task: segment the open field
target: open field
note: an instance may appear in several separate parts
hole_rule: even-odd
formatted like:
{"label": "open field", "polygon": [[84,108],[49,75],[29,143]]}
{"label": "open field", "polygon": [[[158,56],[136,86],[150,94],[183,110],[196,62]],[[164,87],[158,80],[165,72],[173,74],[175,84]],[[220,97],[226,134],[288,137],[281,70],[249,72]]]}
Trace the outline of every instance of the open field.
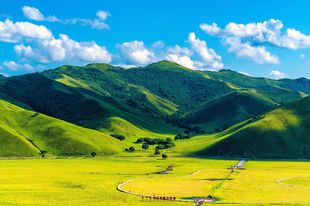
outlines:
{"label": "open field", "polygon": [[[215,204],[226,203],[232,203],[236,205],[267,205],[273,203],[284,205],[298,205],[310,203],[310,191],[305,189],[291,187],[277,183],[278,179],[293,177],[305,177],[304,181],[299,178],[284,180],[285,183],[294,184],[305,187],[309,186],[309,180],[310,162],[268,161],[250,161],[245,164],[246,169],[237,171],[226,180],[222,180],[231,172],[225,168],[235,164],[238,160],[223,160],[180,158],[171,158],[164,160],[157,158],[142,158],[111,157],[102,159],[38,159],[16,160],[0,160],[0,205],[21,205],[25,206],[36,205],[44,206],[51,205],[135,205],[193,205],[193,203],[186,203],[169,201],[149,200],[143,200],[139,197],[122,193],[116,190],[116,186],[121,182],[133,179],[130,183],[124,185],[124,189],[137,193],[173,196],[180,198],[186,198],[198,196],[206,196],[212,193],[218,200]],[[154,174],[165,169],[172,164],[174,169],[168,174]],[[218,185],[222,185],[218,189],[214,190]],[[197,174],[191,175],[199,170]]]}

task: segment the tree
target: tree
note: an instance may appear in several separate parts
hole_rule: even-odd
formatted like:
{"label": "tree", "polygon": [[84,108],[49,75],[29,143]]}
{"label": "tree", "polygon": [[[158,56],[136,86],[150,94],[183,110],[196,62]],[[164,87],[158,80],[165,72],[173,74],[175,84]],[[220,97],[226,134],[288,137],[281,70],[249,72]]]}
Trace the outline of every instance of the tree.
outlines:
{"label": "tree", "polygon": [[41,153],[38,154],[40,154],[42,158],[44,158],[46,153],[48,152],[44,150],[43,150],[39,152]]}
{"label": "tree", "polygon": [[163,153],[162,156],[163,159],[167,159],[168,157],[169,156],[165,153]]}
{"label": "tree", "polygon": [[115,138],[121,141],[125,140],[126,139],[125,136],[116,134],[110,134],[110,136]]}
{"label": "tree", "polygon": [[95,152],[91,152],[91,156],[94,157],[96,157],[97,153]]}
{"label": "tree", "polygon": [[129,152],[134,152],[135,150],[136,149],[132,146],[130,147],[129,148]]}
{"label": "tree", "polygon": [[143,143],[142,145],[142,149],[146,150],[149,149],[149,145],[147,143]]}
{"label": "tree", "polygon": [[155,148],[154,155],[160,155],[160,152],[157,148],[156,150]]}

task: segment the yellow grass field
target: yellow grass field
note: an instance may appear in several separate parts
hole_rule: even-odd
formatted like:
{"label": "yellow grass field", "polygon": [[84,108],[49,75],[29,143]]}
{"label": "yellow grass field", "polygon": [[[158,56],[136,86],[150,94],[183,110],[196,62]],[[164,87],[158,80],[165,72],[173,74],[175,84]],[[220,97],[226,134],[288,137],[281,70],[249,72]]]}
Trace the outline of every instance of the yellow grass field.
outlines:
{"label": "yellow grass field", "polygon": [[[37,205],[42,206],[57,205],[81,205],[85,206],[92,205],[107,205],[111,206],[118,205],[146,206],[175,205],[193,205],[193,203],[153,200],[144,200],[140,197],[116,191],[117,184],[132,179],[133,181],[123,186],[124,189],[137,193],[152,195],[175,196],[179,198],[189,198],[206,196],[212,193],[218,200],[215,204],[221,205],[221,203],[237,205],[267,205],[271,204],[292,205],[310,204],[310,190],[292,187],[276,183],[279,179],[291,177],[305,177],[285,180],[284,183],[293,184],[305,187],[309,186],[310,162],[274,161],[250,161],[245,164],[246,169],[237,171],[226,180],[222,180],[231,172],[226,168],[236,164],[237,160],[220,160],[189,158],[170,158],[163,160],[159,158],[143,157],[108,157],[110,158],[79,159],[38,159],[16,160],[0,160],[0,205],[15,205],[28,206]],[[168,174],[154,174],[164,169],[173,164],[173,170]],[[213,189],[220,185],[218,189]]]}

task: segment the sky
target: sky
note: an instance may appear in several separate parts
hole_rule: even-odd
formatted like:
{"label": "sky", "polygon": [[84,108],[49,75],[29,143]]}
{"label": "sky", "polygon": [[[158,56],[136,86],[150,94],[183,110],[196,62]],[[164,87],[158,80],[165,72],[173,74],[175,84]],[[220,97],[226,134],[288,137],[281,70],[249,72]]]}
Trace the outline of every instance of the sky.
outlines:
{"label": "sky", "polygon": [[282,78],[298,78],[303,77],[310,78],[310,1],[306,0],[251,0],[219,0],[215,1],[207,0],[126,0],[55,0],[51,1],[41,0],[0,0],[0,74],[11,76],[40,71],[66,64],[75,65],[83,65],[96,62],[105,63],[122,66],[127,68],[145,65],[162,60],[170,60],[195,70],[213,70],[230,69],[247,75],[265,77],[277,79]]}

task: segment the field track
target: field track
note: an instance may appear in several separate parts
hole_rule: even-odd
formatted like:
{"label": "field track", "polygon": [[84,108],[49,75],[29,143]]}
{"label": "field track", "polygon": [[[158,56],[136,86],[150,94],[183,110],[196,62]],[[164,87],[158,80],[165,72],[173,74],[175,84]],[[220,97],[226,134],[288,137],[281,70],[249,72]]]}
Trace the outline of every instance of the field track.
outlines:
{"label": "field track", "polygon": [[304,178],[300,176],[296,176],[294,177],[289,177],[280,179],[275,182],[277,183],[284,186],[288,187],[292,187],[306,190],[310,190],[310,187],[304,187],[292,184],[286,183],[281,182],[287,180],[291,179],[300,178]]}
{"label": "field track", "polygon": [[[166,199],[159,199],[155,197],[148,195],[136,193],[129,190],[122,189],[123,186],[135,180],[136,179],[131,179],[124,182],[122,182],[115,188],[119,191],[128,194],[142,197],[143,198],[147,198],[161,200],[167,200],[183,202],[196,202],[196,200],[194,199],[188,199],[174,198],[170,197]],[[235,170],[242,168],[246,161],[242,159],[236,165],[231,167],[232,170],[231,171],[223,180],[210,191],[210,193],[213,196],[214,193],[224,184],[225,180],[226,180],[233,174]],[[183,176],[186,177],[191,177],[196,175],[204,171],[204,169],[200,170],[198,170],[193,173],[189,175]],[[206,199],[205,201],[206,203],[210,203],[215,202],[215,199]]]}

